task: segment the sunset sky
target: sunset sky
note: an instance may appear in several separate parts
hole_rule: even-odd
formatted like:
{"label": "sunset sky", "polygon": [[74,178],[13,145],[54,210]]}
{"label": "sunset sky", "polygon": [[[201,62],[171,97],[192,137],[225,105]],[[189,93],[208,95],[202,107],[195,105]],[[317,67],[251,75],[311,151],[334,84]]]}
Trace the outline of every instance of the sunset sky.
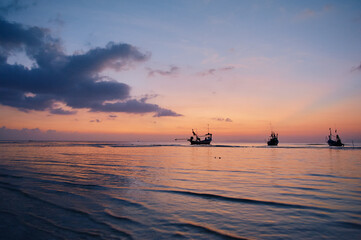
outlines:
{"label": "sunset sky", "polygon": [[190,136],[192,127],[200,133],[206,133],[208,123],[216,141],[264,141],[272,129],[280,133],[280,141],[303,142],[323,142],[329,128],[337,128],[341,136],[346,142],[361,141],[361,0],[333,1],[215,1],[211,0],[153,1],[0,1],[0,139],[109,140],[171,140],[175,137]]}

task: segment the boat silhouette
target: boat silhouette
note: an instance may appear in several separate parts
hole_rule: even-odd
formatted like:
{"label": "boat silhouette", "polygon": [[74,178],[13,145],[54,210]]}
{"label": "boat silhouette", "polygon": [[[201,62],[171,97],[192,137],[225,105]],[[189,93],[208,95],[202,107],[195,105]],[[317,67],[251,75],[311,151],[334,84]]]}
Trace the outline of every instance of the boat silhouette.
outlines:
{"label": "boat silhouette", "polygon": [[336,128],[335,133],[336,135],[334,140],[333,137],[332,132],[330,127],[329,129],[330,133],[328,137],[328,141],[327,142],[329,146],[344,146],[344,144],[342,143],[340,138],[338,134],[337,135],[337,130]]}
{"label": "boat silhouette", "polygon": [[[192,132],[193,136],[186,140],[189,141],[191,145],[209,145],[211,143],[212,139],[212,134],[208,132],[207,134],[203,135],[203,136],[198,136],[198,135],[192,128]],[[205,138],[203,139],[201,139],[201,137]]]}
{"label": "boat silhouette", "polygon": [[279,142],[278,138],[278,134],[276,134],[276,133],[272,131],[268,141],[267,142],[268,146],[277,146]]}

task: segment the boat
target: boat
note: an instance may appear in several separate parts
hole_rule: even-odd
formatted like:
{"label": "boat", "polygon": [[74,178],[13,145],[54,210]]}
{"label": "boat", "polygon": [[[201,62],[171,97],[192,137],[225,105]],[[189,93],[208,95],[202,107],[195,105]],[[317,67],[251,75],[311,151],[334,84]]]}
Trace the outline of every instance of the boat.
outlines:
{"label": "boat", "polygon": [[272,131],[268,141],[267,142],[268,146],[277,146],[279,142],[278,138],[278,134],[276,134],[276,133]]}
{"label": "boat", "polygon": [[[190,145],[209,145],[211,143],[212,139],[212,134],[208,132],[208,133],[203,136],[198,136],[198,134],[194,132],[193,128],[192,131],[193,136],[186,140],[188,141],[192,144]],[[204,137],[204,139],[201,139],[201,137]]]}
{"label": "boat", "polygon": [[330,133],[328,137],[328,141],[327,142],[329,146],[344,146],[344,144],[342,143],[340,138],[338,134],[337,135],[337,130],[336,128],[335,133],[336,135],[334,140],[333,137],[332,132],[330,127],[329,129]]}

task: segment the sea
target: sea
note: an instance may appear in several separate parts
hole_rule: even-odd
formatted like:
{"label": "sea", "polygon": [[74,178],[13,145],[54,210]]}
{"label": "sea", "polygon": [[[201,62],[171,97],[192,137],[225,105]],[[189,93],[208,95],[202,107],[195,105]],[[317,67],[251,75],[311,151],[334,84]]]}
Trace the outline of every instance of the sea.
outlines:
{"label": "sea", "polygon": [[344,147],[329,147],[323,144],[290,144],[282,143],[277,147],[269,147],[262,143],[227,143],[221,144],[215,143],[210,146],[191,146],[186,143],[173,142],[167,143],[137,142],[69,142],[35,141],[0,141],[0,239],[148,239],[361,239],[361,145],[349,144]]}

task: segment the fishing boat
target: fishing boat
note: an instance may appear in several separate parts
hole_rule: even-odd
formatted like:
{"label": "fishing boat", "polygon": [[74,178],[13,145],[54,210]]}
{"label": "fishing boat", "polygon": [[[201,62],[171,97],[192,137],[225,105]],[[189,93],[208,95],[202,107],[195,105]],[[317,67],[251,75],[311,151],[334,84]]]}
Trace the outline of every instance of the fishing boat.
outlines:
{"label": "fishing boat", "polygon": [[327,142],[329,146],[344,146],[344,144],[342,143],[340,138],[338,134],[337,135],[337,130],[336,128],[335,133],[336,135],[334,140],[333,137],[332,132],[330,127],[329,129],[330,133],[328,137],[328,141]]}
{"label": "fishing boat", "polygon": [[[212,139],[212,134],[208,132],[208,133],[202,136],[198,136],[198,135],[192,128],[192,132],[193,136],[186,140],[188,141],[192,144],[190,145],[209,145],[211,143]],[[200,138],[202,137],[203,139]]]}
{"label": "fishing boat", "polygon": [[278,134],[276,134],[276,133],[272,131],[268,141],[267,142],[268,146],[277,146],[279,142],[278,138]]}

